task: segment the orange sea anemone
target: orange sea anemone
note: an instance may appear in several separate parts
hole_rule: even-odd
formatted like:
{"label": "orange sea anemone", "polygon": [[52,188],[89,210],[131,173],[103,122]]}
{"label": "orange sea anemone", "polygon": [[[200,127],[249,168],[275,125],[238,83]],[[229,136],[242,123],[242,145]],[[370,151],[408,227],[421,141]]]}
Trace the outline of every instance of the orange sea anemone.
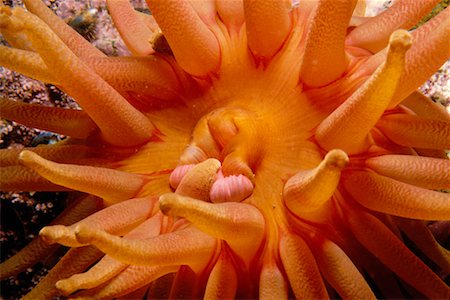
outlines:
{"label": "orange sea anemone", "polygon": [[[0,47],[0,64],[37,79],[54,84],[77,100],[82,110],[52,108],[1,99],[3,117],[31,126],[71,136],[58,144],[35,148],[1,150],[1,190],[77,190],[87,194],[73,202],[53,225],[42,228],[39,238],[1,265],[3,277],[11,276],[44,258],[57,244],[72,247],[25,299],[51,298],[59,293],[74,298],[159,297],[182,298],[251,298],[360,299],[418,297],[450,299],[450,289],[435,271],[450,273],[449,251],[436,242],[426,225],[427,220],[450,220],[450,197],[439,189],[450,189],[450,163],[443,150],[450,148],[450,119],[445,110],[415,90],[449,58],[450,12],[448,8],[414,31],[406,32],[440,1],[399,1],[375,18],[363,17],[364,1],[352,0],[287,1],[245,0],[147,0],[152,16],[135,12],[127,0],[108,0],[107,7],[133,57],[107,57],[88,43],[37,0],[24,0],[27,9],[0,7],[0,31],[12,47]],[[433,270],[415,254],[420,251],[426,259]],[[415,245],[414,253],[403,242],[407,240]],[[170,48],[160,46],[165,38]]]}

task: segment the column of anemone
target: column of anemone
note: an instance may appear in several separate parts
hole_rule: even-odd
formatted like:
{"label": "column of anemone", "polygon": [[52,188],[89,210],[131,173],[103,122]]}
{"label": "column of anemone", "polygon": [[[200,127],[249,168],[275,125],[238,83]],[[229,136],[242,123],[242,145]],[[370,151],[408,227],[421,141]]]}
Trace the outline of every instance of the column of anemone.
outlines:
{"label": "column of anemone", "polygon": [[110,86],[96,74],[70,50],[42,20],[20,8],[10,9],[6,7],[1,10],[0,21],[1,27],[12,33],[24,33],[32,44],[34,50],[38,52],[46,64],[55,76],[61,79],[61,84],[66,92],[75,98],[100,129],[102,137],[109,143],[120,146],[130,146],[141,145],[152,137],[153,126],[149,119],[133,107]]}
{"label": "column of anemone", "polygon": [[403,30],[395,31],[391,36],[390,44],[386,60],[357,91],[326,118],[321,122],[316,130],[315,137],[319,145],[325,149],[339,148],[350,154],[353,154],[368,150],[371,143],[369,133],[383,113],[389,104],[394,94],[405,63],[405,57],[406,51],[411,47],[411,38],[410,34]]}

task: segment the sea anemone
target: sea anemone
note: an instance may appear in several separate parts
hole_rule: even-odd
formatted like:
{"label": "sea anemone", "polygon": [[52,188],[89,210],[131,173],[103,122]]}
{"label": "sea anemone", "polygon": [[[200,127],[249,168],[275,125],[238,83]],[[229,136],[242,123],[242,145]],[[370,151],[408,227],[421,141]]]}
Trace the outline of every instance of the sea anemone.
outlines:
{"label": "sea anemone", "polygon": [[72,247],[25,298],[51,298],[59,293],[69,297],[114,298],[168,297],[173,298],[296,298],[321,299],[337,297],[359,299],[419,297],[450,299],[450,289],[436,272],[450,273],[450,253],[434,240],[425,222],[450,219],[450,197],[440,190],[450,188],[450,164],[444,150],[450,148],[450,118],[444,109],[415,90],[449,58],[450,29],[448,8],[411,33],[407,31],[440,1],[399,1],[377,17],[364,17],[364,1],[350,0],[288,1],[242,0],[147,0],[152,16],[134,11],[127,0],[107,0],[108,9],[118,30],[133,55],[128,57],[107,57],[83,39],[38,0],[24,0],[27,9],[0,7],[0,31],[12,47],[0,46],[1,64],[31,77],[56,85],[79,102],[82,111],[47,107],[1,99],[2,117],[71,137],[55,144],[26,149],[1,150],[1,190],[43,191],[74,190],[86,193],[74,200],[53,225],[42,228],[39,238],[1,265],[3,277],[14,275],[47,256],[59,244]]}

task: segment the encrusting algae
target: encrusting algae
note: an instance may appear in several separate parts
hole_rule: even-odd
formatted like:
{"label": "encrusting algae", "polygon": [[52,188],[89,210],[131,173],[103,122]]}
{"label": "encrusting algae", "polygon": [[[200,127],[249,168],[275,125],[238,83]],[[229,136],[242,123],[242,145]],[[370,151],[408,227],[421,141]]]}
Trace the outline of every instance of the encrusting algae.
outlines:
{"label": "encrusting algae", "polygon": [[[415,90],[450,57],[449,7],[412,32],[407,31],[440,1],[398,1],[376,17],[364,17],[365,1],[304,0],[293,5],[291,1],[237,0],[147,0],[152,16],[135,11],[127,0],[107,0],[108,9],[132,56],[108,58],[52,13],[41,1],[24,0],[27,9],[0,6],[0,31],[11,47],[0,46],[0,64],[29,76],[55,85],[74,98],[83,110],[73,110],[20,103],[3,97],[0,101],[2,117],[71,137],[56,144],[34,148],[0,150],[1,191],[46,191],[73,190],[82,192],[52,225],[42,228],[38,238],[0,266],[3,278],[13,276],[46,257],[57,244],[71,248],[24,299],[50,299],[58,294],[72,298],[261,298],[284,299],[291,297],[309,299],[450,298],[450,288],[436,273],[450,274],[450,252],[437,243],[426,225],[428,221],[450,220],[450,197],[440,189],[450,189],[450,162],[444,150],[450,148],[450,118],[445,109]],[[159,51],[154,40],[165,38],[171,51]],[[434,269],[405,245],[412,242]]]}

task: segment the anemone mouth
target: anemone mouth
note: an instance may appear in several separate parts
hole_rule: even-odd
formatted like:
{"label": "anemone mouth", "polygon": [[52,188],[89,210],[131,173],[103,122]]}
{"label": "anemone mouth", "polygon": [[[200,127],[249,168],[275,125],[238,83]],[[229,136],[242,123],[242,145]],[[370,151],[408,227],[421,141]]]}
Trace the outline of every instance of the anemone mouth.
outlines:
{"label": "anemone mouth", "polygon": [[[47,148],[0,152],[1,158],[9,164],[1,170],[6,189],[37,187],[41,189],[69,188],[91,194],[75,203],[56,224],[43,228],[38,241],[2,265],[10,275],[45,256],[48,246],[42,242],[72,247],[28,297],[52,297],[57,293],[79,297],[109,298],[124,296],[136,291],[139,297],[154,297],[159,286],[169,297],[244,298],[263,297],[320,299],[334,297],[366,299],[403,296],[405,288],[412,297],[449,298],[450,290],[443,280],[402,242],[403,232],[444,272],[450,272],[448,251],[436,242],[423,221],[450,219],[449,196],[435,189],[448,188],[450,161],[442,158],[443,150],[450,147],[450,120],[440,107],[430,105],[414,88],[448,57],[445,47],[449,31],[443,24],[450,10],[443,11],[431,21],[412,33],[402,29],[432,8],[430,3],[408,4],[399,1],[386,13],[372,19],[359,18],[357,1],[303,1],[298,7],[287,1],[148,1],[153,16],[137,14],[126,0],[106,1],[115,23],[134,57],[107,58],[72,32],[39,1],[25,1],[29,11],[0,6],[0,30],[13,47],[0,47],[0,61],[33,77],[55,83],[77,99],[84,110],[78,112],[20,104],[4,98],[0,102],[6,115],[31,125],[73,135],[75,139]],[[162,32],[171,50],[157,48]],[[433,55],[428,62],[421,59],[428,50]],[[375,37],[370,42],[364,38],[373,33]],[[29,121],[28,114],[38,116]],[[166,281],[164,276],[176,273]]]}

